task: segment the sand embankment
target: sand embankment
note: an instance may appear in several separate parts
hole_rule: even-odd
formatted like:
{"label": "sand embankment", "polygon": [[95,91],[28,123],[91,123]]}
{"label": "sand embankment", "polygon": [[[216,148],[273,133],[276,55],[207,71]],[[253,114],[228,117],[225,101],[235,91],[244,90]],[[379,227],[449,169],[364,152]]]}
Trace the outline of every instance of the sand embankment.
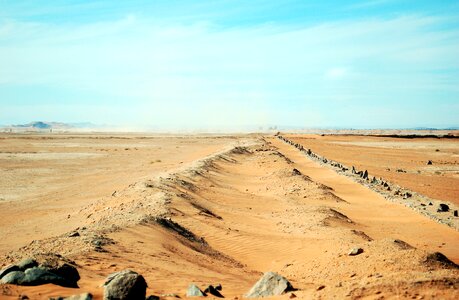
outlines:
{"label": "sand embankment", "polygon": [[[221,283],[223,287],[222,294],[227,298],[240,299],[264,271],[275,271],[288,278],[298,290],[293,293],[300,298],[418,297],[422,295],[453,299],[459,296],[459,270],[448,268],[429,253],[440,251],[458,262],[459,233],[451,228],[434,222],[401,205],[388,202],[380,196],[355,182],[311,161],[294,148],[273,137],[262,139],[253,137],[231,150],[223,150],[180,169],[160,176],[156,173],[135,180],[106,199],[88,206],[78,213],[85,221],[76,229],[57,238],[46,239],[30,244],[2,259],[2,264],[42,252],[60,252],[76,262],[82,278],[79,289],[70,289],[47,285],[36,287],[3,286],[3,297],[17,298],[18,293],[34,298],[75,294],[88,291],[100,300],[103,292],[100,285],[109,273],[127,268],[137,271],[145,277],[149,286],[148,293],[156,295],[175,294],[184,297],[187,284],[194,282],[200,286]],[[359,256],[348,256],[349,249],[359,247],[364,250]],[[290,293],[277,298],[284,299],[291,297]]]}

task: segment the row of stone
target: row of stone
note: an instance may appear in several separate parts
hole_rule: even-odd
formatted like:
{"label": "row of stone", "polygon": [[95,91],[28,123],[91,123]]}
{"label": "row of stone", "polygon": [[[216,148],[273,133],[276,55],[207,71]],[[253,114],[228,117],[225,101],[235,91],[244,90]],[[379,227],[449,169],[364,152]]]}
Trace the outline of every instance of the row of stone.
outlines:
{"label": "row of stone", "polygon": [[[390,192],[392,191],[394,196],[398,196],[404,199],[412,198],[412,193],[408,191],[404,191],[396,188],[387,181],[380,177],[378,180],[374,175],[370,181],[369,174],[367,170],[357,170],[353,165],[350,172],[353,176],[357,176],[361,179],[366,181],[369,184],[380,187],[380,188]],[[306,149],[303,145],[294,142],[280,135],[277,135],[278,138],[288,144],[293,146],[307,155],[312,158],[320,161],[326,164],[328,164],[338,169],[343,172],[346,172],[350,169],[338,162],[333,161],[312,152],[311,149]],[[437,209],[437,212],[449,212],[450,210],[449,205],[442,203],[440,203]],[[459,213],[458,210],[453,210],[453,217],[459,217]],[[430,160],[427,164],[433,164]],[[430,202],[429,205],[433,205]]]}

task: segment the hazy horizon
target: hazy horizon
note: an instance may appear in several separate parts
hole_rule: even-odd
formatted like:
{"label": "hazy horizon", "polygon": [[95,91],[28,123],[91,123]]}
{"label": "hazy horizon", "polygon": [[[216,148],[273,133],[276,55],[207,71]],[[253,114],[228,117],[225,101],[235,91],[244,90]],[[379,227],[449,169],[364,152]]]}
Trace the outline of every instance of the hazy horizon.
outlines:
{"label": "hazy horizon", "polygon": [[191,129],[234,128],[277,126],[307,128],[446,128],[459,126],[459,3],[455,1],[401,1],[387,0],[310,2],[298,1],[182,1],[135,1],[115,3],[108,1],[56,1],[0,2],[0,125],[28,123],[32,121],[83,122],[133,128]]}

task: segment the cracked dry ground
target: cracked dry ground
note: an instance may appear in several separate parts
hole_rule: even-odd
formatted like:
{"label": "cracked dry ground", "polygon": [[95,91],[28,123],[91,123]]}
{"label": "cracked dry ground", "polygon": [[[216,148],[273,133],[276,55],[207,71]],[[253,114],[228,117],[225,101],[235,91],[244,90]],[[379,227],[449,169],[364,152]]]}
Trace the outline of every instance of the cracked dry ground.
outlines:
{"label": "cracked dry ground", "polygon": [[[33,299],[59,295],[63,296],[87,292],[93,293],[100,300],[103,292],[100,286],[108,274],[127,268],[137,271],[145,277],[148,284],[147,295],[176,294],[183,298],[188,284],[193,282],[200,286],[221,283],[223,287],[222,294],[227,298],[240,300],[264,271],[275,271],[289,279],[297,290],[293,292],[299,299],[358,298],[373,299],[394,298],[459,298],[459,271],[430,253],[440,251],[458,263],[459,233],[451,228],[436,223],[398,204],[389,203],[379,196],[354,182],[320,166],[273,138],[257,140],[256,145],[231,151],[216,156],[191,172],[182,172],[154,181],[147,180],[134,184],[122,191],[116,201],[120,204],[129,199],[124,205],[113,206],[111,212],[99,217],[107,226],[90,224],[75,237],[62,236],[56,246],[53,238],[22,248],[22,253],[5,259],[2,263],[42,251],[61,252],[76,262],[82,278],[78,290],[49,285],[34,287],[2,286],[3,298],[16,299],[18,294],[25,294]],[[88,238],[99,235],[101,247],[85,248],[80,246]],[[144,214],[135,222],[127,222],[122,214]],[[363,253],[356,256],[348,256],[349,249],[361,246]],[[275,298],[284,299],[291,297],[289,293]],[[94,206],[95,215],[103,213]],[[70,251],[74,247],[80,251]]]}

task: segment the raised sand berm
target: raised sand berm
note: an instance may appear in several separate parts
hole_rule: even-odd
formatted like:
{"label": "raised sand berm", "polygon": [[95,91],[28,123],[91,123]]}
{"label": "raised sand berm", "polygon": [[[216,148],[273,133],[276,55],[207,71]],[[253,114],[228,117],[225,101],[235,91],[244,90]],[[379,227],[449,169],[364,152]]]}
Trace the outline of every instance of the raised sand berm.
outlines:
{"label": "raised sand berm", "polygon": [[[421,222],[416,230],[427,232],[426,240],[420,237],[408,243],[414,246],[423,240],[425,251],[406,246],[403,242],[395,241],[405,235],[397,231],[406,224],[395,223],[387,227],[383,219],[369,222],[349,212],[360,211],[368,206],[345,194],[332,180],[331,185],[314,181],[318,170],[305,168],[301,157],[266,144],[258,146],[235,149],[206,163],[202,168],[190,170],[159,181],[142,181],[110,200],[116,202],[111,211],[111,223],[116,224],[118,218],[123,218],[121,211],[134,216],[132,225],[111,229],[97,239],[87,252],[71,256],[81,273],[80,290],[68,290],[54,286],[25,287],[3,286],[11,295],[26,294],[32,299],[38,295],[45,296],[69,295],[90,292],[99,300],[102,296],[101,286],[108,274],[125,269],[134,270],[143,276],[148,284],[147,295],[178,295],[183,298],[189,285],[193,283],[203,290],[208,286],[221,284],[224,288],[221,292],[226,298],[243,297],[260,278],[263,272],[273,271],[287,278],[297,290],[273,299],[288,299],[294,293],[299,299],[327,297],[332,294],[341,299],[348,295],[366,297],[385,297],[431,295],[441,298],[454,298],[457,294],[457,269],[443,266],[441,256],[429,256],[430,252],[436,252],[437,239],[430,240],[430,230]],[[155,204],[142,198],[149,193],[144,191],[160,192],[167,196],[164,204],[166,215],[149,215],[137,223],[136,211],[130,211],[131,204],[119,206],[119,202],[143,202],[142,206],[137,208],[140,216],[146,204]],[[80,229],[70,233],[62,247],[72,247],[72,241],[85,238]],[[384,219],[390,207],[375,205],[372,212]],[[402,218],[409,218],[413,212],[403,207],[394,211]],[[101,210],[92,216],[96,221],[108,211]],[[361,248],[362,252],[354,256],[348,255],[353,248]],[[452,236],[451,246],[458,248],[458,236]],[[360,185],[351,181],[353,190]],[[102,218],[103,223],[110,224],[110,220]]]}
{"label": "raised sand berm", "polygon": [[344,207],[341,211],[354,221],[369,225],[370,229],[364,231],[372,238],[382,238],[385,234],[381,235],[378,230],[383,227],[388,231],[394,233],[394,237],[401,239],[422,249],[428,249],[427,243],[431,243],[455,261],[459,263],[459,254],[455,246],[455,239],[459,239],[459,232],[453,227],[444,225],[437,221],[420,214],[412,207],[408,207],[402,202],[388,201],[382,194],[355,181],[353,176],[344,176],[328,166],[324,169],[324,165],[306,155],[294,147],[277,138],[269,140],[284,154],[297,164],[301,165],[300,171],[309,175],[312,180],[329,186],[337,196],[354,205],[348,207]]}
{"label": "raised sand berm", "polygon": [[[438,222],[459,230],[459,216],[455,215],[459,213],[459,205],[450,202],[431,198],[388,181],[381,177],[377,178],[368,173],[366,170],[357,170],[352,166],[347,166],[339,162],[329,159],[311,151],[306,145],[301,145],[290,140],[278,134],[278,138],[288,144],[293,146],[314,161],[324,166],[331,168],[336,172],[344,175],[359,183],[384,196],[387,200],[402,204]],[[446,209],[443,209],[444,205],[448,205]]]}
{"label": "raised sand berm", "polygon": [[[86,206],[74,213],[86,216],[86,222],[73,230],[58,236],[42,240],[34,240],[30,243],[5,255],[6,261],[13,262],[32,256],[36,253],[59,253],[66,256],[75,254],[85,251],[100,248],[111,243],[109,239],[105,238],[105,234],[130,226],[141,223],[153,217],[162,217],[169,214],[168,205],[173,194],[168,191],[168,185],[172,184],[183,185],[186,181],[180,179],[179,176],[185,176],[195,175],[205,171],[211,166],[214,160],[227,159],[229,154],[249,146],[253,146],[258,141],[250,139],[237,141],[221,150],[187,165],[183,165],[168,172],[160,173],[133,183],[123,190],[116,191],[109,195]],[[65,244],[71,244],[71,247],[65,247]],[[58,251],[64,248],[64,252]]]}

